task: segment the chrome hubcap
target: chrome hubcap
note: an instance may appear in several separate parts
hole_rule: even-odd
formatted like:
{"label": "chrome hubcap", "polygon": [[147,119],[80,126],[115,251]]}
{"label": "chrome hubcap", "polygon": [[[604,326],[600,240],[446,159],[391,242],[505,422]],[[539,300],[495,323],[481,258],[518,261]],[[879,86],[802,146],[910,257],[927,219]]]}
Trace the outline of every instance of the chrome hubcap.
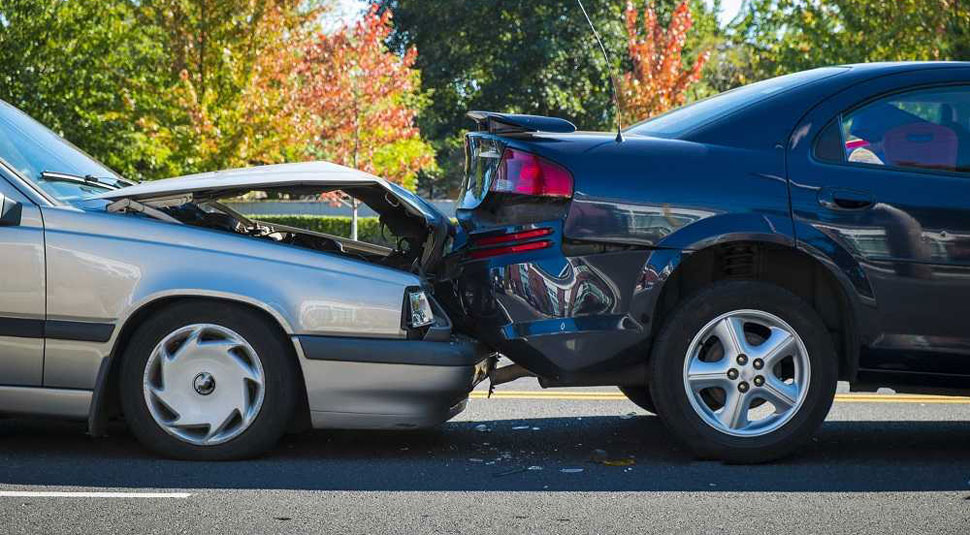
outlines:
{"label": "chrome hubcap", "polygon": [[721,432],[736,436],[759,436],[770,432],[784,425],[797,413],[804,401],[809,386],[810,366],[807,350],[797,332],[781,319],[769,313],[755,310],[738,310],[721,315],[710,322],[695,336],[690,345],[684,367],[684,386],[693,409],[707,424]]}
{"label": "chrome hubcap", "polygon": [[157,424],[168,433],[190,444],[203,446],[219,444],[234,438],[248,429],[258,414],[264,399],[264,375],[259,357],[249,343],[236,333],[224,327],[211,324],[197,324],[184,327],[168,335],[156,346],[147,362],[143,379],[144,396],[150,413]]}

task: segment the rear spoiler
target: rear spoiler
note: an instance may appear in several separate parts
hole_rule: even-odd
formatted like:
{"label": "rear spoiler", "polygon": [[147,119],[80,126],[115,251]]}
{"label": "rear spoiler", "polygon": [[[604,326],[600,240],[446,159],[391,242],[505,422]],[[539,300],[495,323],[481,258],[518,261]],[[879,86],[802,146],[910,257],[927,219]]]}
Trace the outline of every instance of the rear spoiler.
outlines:
{"label": "rear spoiler", "polygon": [[496,133],[517,133],[534,132],[571,133],[576,131],[576,125],[564,119],[553,117],[519,114],[508,114],[485,111],[470,111],[466,115],[476,121],[480,130]]}

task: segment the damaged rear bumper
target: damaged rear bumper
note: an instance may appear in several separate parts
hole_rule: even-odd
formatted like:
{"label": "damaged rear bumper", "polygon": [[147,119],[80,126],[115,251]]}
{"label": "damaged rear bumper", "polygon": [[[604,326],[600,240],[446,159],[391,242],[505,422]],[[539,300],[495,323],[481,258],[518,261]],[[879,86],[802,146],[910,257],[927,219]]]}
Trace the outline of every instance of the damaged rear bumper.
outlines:
{"label": "damaged rear bumper", "polygon": [[470,391],[487,376],[494,361],[493,353],[482,344],[468,338],[450,337],[449,341],[399,340],[314,336],[298,336],[294,338],[306,383],[312,426],[318,428],[363,429],[402,429],[428,427],[443,423],[463,410]]}

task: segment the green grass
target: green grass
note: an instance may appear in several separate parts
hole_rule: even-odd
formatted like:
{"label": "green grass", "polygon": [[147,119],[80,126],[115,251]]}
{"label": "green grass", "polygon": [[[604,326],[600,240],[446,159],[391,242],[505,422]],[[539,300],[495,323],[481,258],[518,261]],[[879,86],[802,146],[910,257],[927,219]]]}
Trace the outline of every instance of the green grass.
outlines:
{"label": "green grass", "polygon": [[[351,222],[351,217],[343,216],[284,215],[255,215],[248,217],[261,221],[283,225],[350,238]],[[358,221],[358,239],[365,242],[376,244],[392,246],[396,240],[387,228],[382,235],[378,217],[360,217]]]}

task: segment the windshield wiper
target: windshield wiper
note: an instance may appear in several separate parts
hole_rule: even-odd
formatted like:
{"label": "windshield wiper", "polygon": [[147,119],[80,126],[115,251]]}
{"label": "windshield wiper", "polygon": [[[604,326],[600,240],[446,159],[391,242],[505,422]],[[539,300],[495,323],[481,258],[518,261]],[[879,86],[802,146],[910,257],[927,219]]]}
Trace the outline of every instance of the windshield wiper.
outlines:
{"label": "windshield wiper", "polygon": [[[52,181],[69,182],[95,186],[111,190],[116,190],[126,186],[132,185],[133,183],[120,179],[104,177],[98,177],[91,175],[79,175],[68,173],[48,171],[41,172],[41,179],[48,181]],[[112,182],[105,182],[110,180]]]}

